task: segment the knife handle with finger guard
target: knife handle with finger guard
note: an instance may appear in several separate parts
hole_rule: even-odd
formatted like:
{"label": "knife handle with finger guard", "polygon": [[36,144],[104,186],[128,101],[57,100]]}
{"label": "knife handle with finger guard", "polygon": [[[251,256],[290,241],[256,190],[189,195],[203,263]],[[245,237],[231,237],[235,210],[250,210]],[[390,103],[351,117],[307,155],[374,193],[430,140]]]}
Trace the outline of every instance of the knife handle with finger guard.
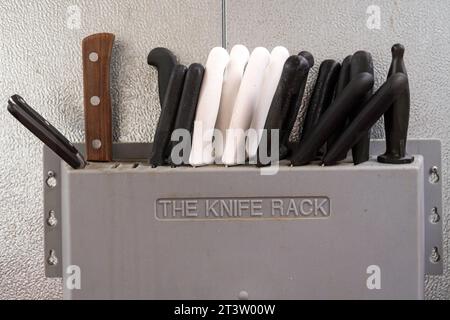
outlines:
{"label": "knife handle with finger guard", "polygon": [[110,91],[110,68],[113,44],[115,38],[114,34],[104,33],[92,35],[84,39],[82,43],[84,80],[85,129],[86,131],[86,150],[88,161],[104,162],[108,162],[112,161],[112,111]]}
{"label": "knife handle with finger guard", "polygon": [[177,58],[169,49],[165,48],[154,48],[149,54],[147,60],[148,64],[156,68],[158,72],[158,84],[160,101],[161,107],[163,106],[165,97],[167,90],[170,78],[173,71],[177,64]]}

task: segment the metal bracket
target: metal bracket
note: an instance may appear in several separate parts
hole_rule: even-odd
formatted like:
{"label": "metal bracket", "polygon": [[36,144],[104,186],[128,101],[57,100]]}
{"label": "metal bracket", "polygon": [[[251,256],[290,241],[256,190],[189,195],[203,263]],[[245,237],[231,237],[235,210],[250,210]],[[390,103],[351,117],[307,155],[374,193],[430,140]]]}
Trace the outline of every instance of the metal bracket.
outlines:
{"label": "metal bracket", "polygon": [[[437,140],[409,140],[408,145],[409,154],[423,155],[425,163],[425,184],[424,188],[425,198],[425,262],[425,274],[430,275],[441,275],[443,271],[443,243],[442,226],[443,216],[442,203],[441,142]],[[62,277],[62,242],[61,219],[61,159],[49,149],[44,146],[44,214],[45,236],[45,266],[46,276],[50,278]],[[136,162],[145,161],[151,149],[151,144],[145,143],[136,143],[132,144],[113,144],[113,154],[116,162],[126,162],[131,161]],[[370,152],[376,156],[385,152],[385,140],[373,140]],[[80,144],[76,147],[84,154],[84,146]]]}
{"label": "metal bracket", "polygon": [[[440,140],[433,140],[425,139],[423,140],[414,140],[408,141],[408,150],[409,154],[423,155],[424,159],[425,170],[424,171],[425,176],[424,178],[425,184],[424,188],[425,222],[425,275],[443,275],[443,218],[442,195],[442,148]],[[373,140],[371,147],[371,153],[375,155],[381,154],[385,152],[385,140]]]}
{"label": "metal bracket", "polygon": [[55,154],[49,148],[45,147],[43,155],[44,169],[43,173],[44,193],[44,222],[45,242],[44,246],[45,250],[45,271],[46,277],[51,278],[62,277],[62,265],[61,261],[62,257],[62,242],[61,219],[61,161],[59,157]]}
{"label": "metal bracket", "polygon": [[[45,273],[47,278],[62,278],[62,254],[61,193],[61,169],[62,161],[52,150],[45,146],[44,147],[43,157],[44,167],[43,175],[44,179],[44,228],[45,236],[44,244],[45,256]],[[118,162],[134,161],[138,161],[146,159],[151,150],[151,144],[145,143],[128,143],[126,144],[113,144],[113,151],[114,160]],[[84,144],[76,144],[77,149],[83,154],[85,154],[85,149]]]}

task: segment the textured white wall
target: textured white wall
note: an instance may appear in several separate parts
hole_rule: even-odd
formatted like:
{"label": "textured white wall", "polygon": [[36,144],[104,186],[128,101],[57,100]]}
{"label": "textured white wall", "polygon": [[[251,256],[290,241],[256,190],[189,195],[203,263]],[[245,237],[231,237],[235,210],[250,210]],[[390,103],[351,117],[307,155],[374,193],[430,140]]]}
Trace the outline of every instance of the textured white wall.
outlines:
{"label": "textured white wall", "polygon": [[[222,0],[95,0],[1,0],[0,5],[0,101],[5,103],[11,94],[18,93],[22,95],[58,128],[73,141],[81,142],[84,138],[84,132],[80,45],[83,37],[92,33],[106,31],[116,33],[117,41],[114,51],[113,86],[115,141],[152,141],[158,115],[158,103],[156,73],[147,66],[146,59],[149,50],[157,46],[166,46],[175,51],[184,63],[204,62],[210,48],[221,44],[222,28]],[[261,45],[270,48],[280,44],[288,47],[293,53],[302,50],[310,50],[319,62],[326,58],[341,59],[358,49],[370,50],[375,58],[378,85],[385,79],[390,61],[390,46],[396,42],[402,42],[406,47],[413,101],[411,125],[411,138],[442,138],[444,149],[444,185],[448,185],[448,161],[450,154],[450,131],[447,124],[450,119],[446,104],[450,99],[448,84],[450,74],[449,45],[450,25],[450,3],[445,0],[318,0],[280,0],[276,1],[244,0],[227,0],[227,26],[228,46],[241,42],[252,48]],[[61,281],[45,279],[43,267],[42,182],[42,146],[6,113],[6,106],[0,114],[0,298],[61,298]],[[450,271],[446,262],[445,277],[433,277],[427,280],[427,298],[450,298]],[[366,8],[373,3],[381,8],[381,30],[368,30]],[[81,29],[67,28],[67,7],[77,5],[81,10]],[[448,257],[449,243],[448,214],[445,214],[445,249]],[[450,199],[448,186],[444,191],[446,209]],[[379,126],[374,136],[383,135]]]}

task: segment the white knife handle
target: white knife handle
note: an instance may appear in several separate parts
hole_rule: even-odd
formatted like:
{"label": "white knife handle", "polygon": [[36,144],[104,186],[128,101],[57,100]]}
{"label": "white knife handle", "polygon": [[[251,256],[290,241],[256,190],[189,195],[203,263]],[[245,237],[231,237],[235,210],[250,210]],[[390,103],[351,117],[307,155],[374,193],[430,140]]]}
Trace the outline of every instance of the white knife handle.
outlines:
{"label": "white knife handle", "polygon": [[214,162],[212,146],[213,135],[219,109],[220,103],[225,69],[229,61],[229,54],[224,48],[216,47],[210,52],[206,66],[205,73],[200,94],[194,127],[192,149],[190,157],[190,164],[195,167],[212,164]]}
{"label": "white knife handle", "polygon": [[222,162],[226,165],[233,165],[242,164],[246,161],[245,142],[246,131],[250,128],[252,119],[261,90],[265,71],[270,61],[270,54],[267,49],[260,47],[254,50],[250,57],[236,100],[230,125],[227,134],[226,142]]}
{"label": "white knife handle", "polygon": [[248,62],[250,54],[248,49],[242,45],[237,45],[232,48],[230,55],[230,60],[225,71],[220,107],[216,125],[217,133],[221,132],[221,137],[216,137],[215,144],[215,155],[217,163],[222,161],[223,151],[225,145],[226,133],[231,121],[235,103],[242,80],[246,66]]}
{"label": "white knife handle", "polygon": [[272,50],[269,66],[266,68],[260,96],[259,97],[250,128],[254,134],[247,141],[247,151],[250,159],[256,159],[259,144],[262,138],[263,132],[269,111],[281,77],[283,70],[285,64],[290,55],[288,50],[284,47],[279,46]]}

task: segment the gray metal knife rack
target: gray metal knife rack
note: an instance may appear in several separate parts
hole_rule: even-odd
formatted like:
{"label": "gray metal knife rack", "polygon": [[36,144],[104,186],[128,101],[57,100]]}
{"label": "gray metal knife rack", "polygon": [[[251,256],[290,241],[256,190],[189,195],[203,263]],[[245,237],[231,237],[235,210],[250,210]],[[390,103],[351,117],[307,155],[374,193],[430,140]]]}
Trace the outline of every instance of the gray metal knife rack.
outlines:
{"label": "gray metal knife rack", "polygon": [[[255,167],[150,168],[143,159],[148,156],[151,144],[115,144],[113,153],[117,163],[91,164],[83,170],[73,170],[66,165],[48,148],[44,147],[44,207],[46,276],[64,278],[64,299],[348,299],[423,299],[425,275],[438,275],[443,273],[441,143],[436,140],[411,140],[408,146],[409,153],[416,155],[415,163],[408,165],[382,165],[373,160],[357,167],[347,163],[328,168],[313,166],[294,168],[281,164],[278,175],[264,176]],[[75,289],[66,287],[67,268],[74,265],[81,269],[81,288]],[[374,156],[384,152],[384,141],[373,141],[371,150]],[[379,268],[379,288],[369,287],[371,272]]]}

